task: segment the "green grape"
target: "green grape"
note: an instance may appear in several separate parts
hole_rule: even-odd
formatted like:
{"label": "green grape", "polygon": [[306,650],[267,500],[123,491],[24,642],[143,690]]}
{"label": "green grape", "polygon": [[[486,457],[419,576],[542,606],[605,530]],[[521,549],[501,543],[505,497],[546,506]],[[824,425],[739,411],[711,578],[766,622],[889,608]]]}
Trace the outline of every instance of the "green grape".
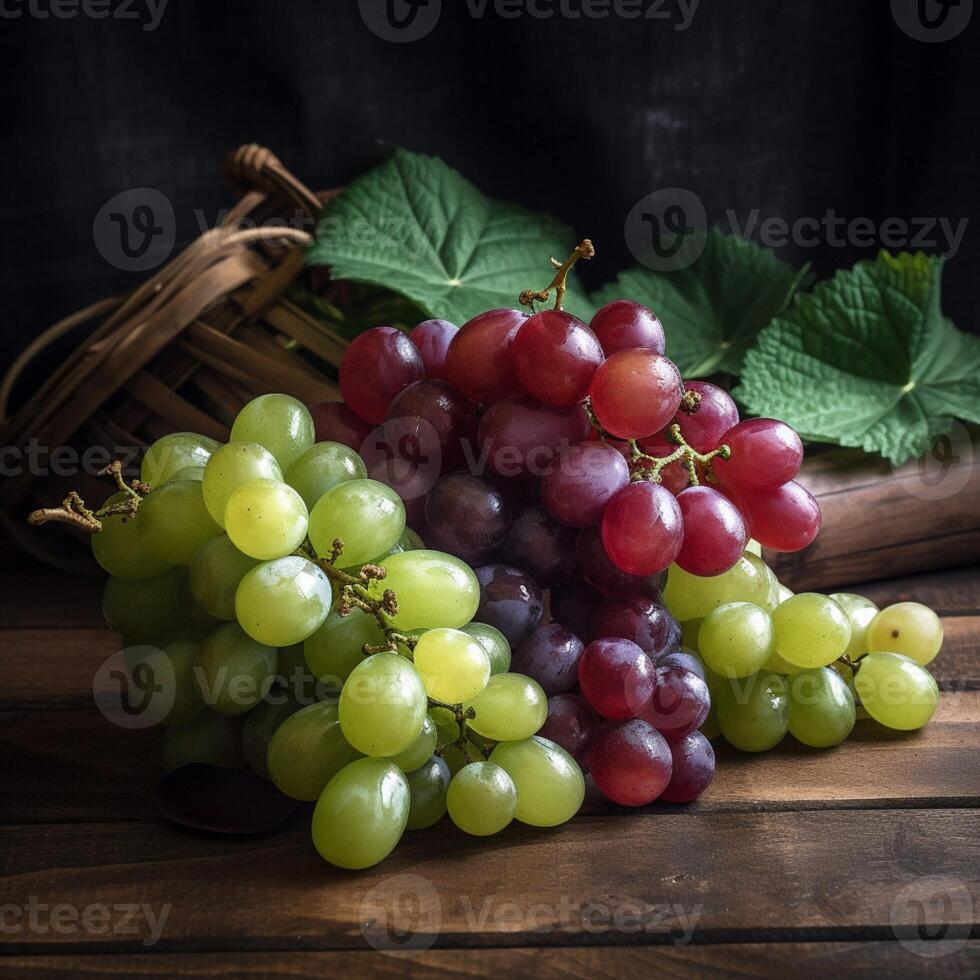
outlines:
{"label": "green grape", "polygon": [[400,552],[418,550],[424,550],[426,546],[420,534],[410,527],[406,526],[396,546]]}
{"label": "green grape", "polygon": [[277,683],[297,694],[307,689],[307,684],[312,688],[316,682],[306,662],[303,642],[280,648],[279,653],[277,673]]}
{"label": "green grape", "polygon": [[187,629],[202,637],[212,631],[220,625],[222,621],[210,615],[199,603],[191,591],[189,570],[185,570],[178,587],[178,606],[182,620],[186,625]]}
{"label": "green grape", "polygon": [[785,677],[765,671],[744,679],[722,678],[712,695],[717,704],[717,714],[720,731],[729,742],[737,748],[749,752],[762,752],[772,748],[783,739],[788,729],[789,715],[788,686]]}
{"label": "green grape", "polygon": [[406,828],[412,830],[424,829],[437,823],[445,814],[447,806],[447,791],[450,784],[451,774],[448,766],[444,760],[437,756],[432,756],[419,767],[406,774],[410,792],[410,808]]}
{"label": "green grape", "polygon": [[778,588],[777,605],[781,604],[795,595],[795,593],[779,582]]}
{"label": "green grape", "polygon": [[137,515],[147,548],[160,559],[175,565],[190,565],[197,550],[208,540],[221,534],[221,529],[210,516],[204,501],[201,482],[187,480],[177,481],[171,480],[154,490],[142,501]]}
{"label": "green grape", "polygon": [[267,753],[267,765],[270,778],[283,793],[294,799],[309,801],[317,800],[331,779],[360,754],[346,741],[340,728],[337,705],[329,702],[319,702],[303,707],[284,721],[272,736]]}
{"label": "green grape", "polygon": [[359,454],[345,445],[333,442],[321,442],[310,447],[289,466],[285,473],[285,481],[300,494],[309,510],[313,509],[316,504],[327,491],[340,484],[352,480],[367,478],[367,469]]}
{"label": "green grape", "polygon": [[754,539],[749,539],[745,546],[744,553],[747,555],[753,555],[762,558],[762,547],[760,543]]}
{"label": "green grape", "polygon": [[670,566],[667,583],[663,592],[663,599],[675,619],[681,621],[705,617],[716,606],[729,602],[744,601],[765,607],[770,598],[771,581],[763,563],[754,556],[743,554],[732,568],[718,576],[700,577],[686,572],[675,565]]}
{"label": "green grape", "polygon": [[459,628],[464,632],[476,639],[483,647],[489,657],[491,675],[507,672],[510,668],[512,655],[510,644],[505,636],[496,628],[486,624],[471,622]]}
{"label": "green grape", "polygon": [[482,760],[484,756],[480,748],[468,737],[464,743],[466,752],[460,745],[453,744],[447,745],[442,751],[442,756],[448,766],[450,773],[454,776],[467,765],[471,764],[474,759]]}
{"label": "green grape", "polygon": [[414,663],[429,696],[436,700],[454,704],[470,701],[483,691],[490,676],[490,661],[485,649],[477,640],[460,630],[439,628],[429,630],[420,637],[414,649]]}
{"label": "green grape", "polygon": [[336,610],[331,611],[324,622],[304,643],[306,662],[314,676],[330,689],[339,690],[350,674],[365,658],[364,645],[378,646],[384,644],[385,636],[374,616],[354,607],[347,615],[343,616]]}
{"label": "green grape", "polygon": [[454,713],[448,709],[440,707],[433,707],[429,709],[428,716],[435,726],[437,735],[437,748],[441,749],[456,740],[459,736],[459,727]]}
{"label": "green grape", "polygon": [[206,541],[196,552],[189,568],[189,581],[192,594],[204,610],[217,619],[228,621],[235,619],[235,593],[244,575],[257,566],[259,561],[241,553],[226,534],[221,534]]}
{"label": "green grape", "polygon": [[173,704],[164,722],[169,725],[182,724],[196,717],[204,708],[205,704],[195,671],[200,645],[197,638],[186,632],[181,632],[173,636],[163,647],[163,654],[169,659],[173,672]]}
{"label": "green grape", "polygon": [[845,740],[854,728],[856,713],[854,698],[846,683],[839,673],[826,667],[815,670],[808,670],[795,675],[789,683],[789,732],[802,744],[817,748],[831,747]]}
{"label": "green grape", "polygon": [[812,668],[826,666],[843,655],[850,641],[851,627],[846,613],[833,599],[816,593],[800,593],[780,604],[772,615],[776,636],[776,650],[782,659],[799,667]]}
{"label": "green grape", "polygon": [[302,402],[288,395],[275,393],[258,396],[244,406],[234,421],[230,435],[232,441],[257,443],[273,455],[284,472],[301,456],[313,446],[315,439],[315,428],[311,414]]}
{"label": "green grape", "polygon": [[431,550],[417,550],[394,555],[382,562],[387,572],[385,579],[372,583],[369,589],[373,595],[380,598],[386,588],[393,590],[398,598],[399,613],[392,619],[396,628],[403,631],[425,628],[459,628],[470,622],[480,603],[480,585],[471,568],[454,556]]}
{"label": "green grape", "polygon": [[426,715],[420,732],[413,742],[403,751],[393,756],[389,759],[404,772],[411,773],[428,761],[435,751],[437,744],[438,731],[432,718]]}
{"label": "green grape", "polygon": [[285,483],[267,479],[257,479],[246,482],[235,489],[228,500],[225,511],[225,526],[229,537],[239,551],[256,559],[267,560],[283,557],[295,551],[305,539],[308,525],[308,510],[299,494]]}
{"label": "green grape", "polygon": [[276,676],[278,650],[253,639],[236,623],[224,623],[211,633],[203,643],[198,656],[199,677],[206,704],[220,714],[232,715],[244,713],[252,709],[266,696]]}
{"label": "green grape", "polygon": [[456,773],[449,786],[447,801],[448,812],[454,824],[466,833],[476,836],[490,836],[505,828],[514,818],[518,805],[518,794],[513,779],[500,765],[488,761],[471,763]]}
{"label": "green grape", "polygon": [[682,646],[696,653],[700,653],[698,643],[698,639],[701,626],[704,622],[704,618],[695,618],[697,619],[686,620],[680,623],[681,631],[681,640]]}
{"label": "green grape", "polygon": [[786,676],[797,674],[807,669],[790,663],[784,660],[774,649],[762,670],[764,670]]}
{"label": "green grape", "polygon": [[208,437],[192,433],[179,432],[167,435],[153,443],[146,452],[141,463],[140,480],[154,488],[162,485],[183,469],[190,467],[204,467],[215,452],[221,447],[220,443]]}
{"label": "green grape", "polygon": [[699,631],[697,648],[704,663],[718,674],[729,677],[747,677],[763,668],[774,651],[775,633],[772,621],[765,609],[748,602],[733,602],[716,607],[703,621]]}
{"label": "green grape", "polygon": [[514,782],[518,798],[515,816],[521,822],[534,826],[555,826],[565,822],[577,813],[584,799],[585,783],[582,773],[575,761],[566,751],[555,743],[538,735],[520,741],[502,742],[494,748],[489,760],[504,769]]}
{"label": "green grape", "polygon": [[202,763],[232,769],[243,768],[245,764],[242,735],[244,720],[241,716],[233,717],[219,715],[209,711],[203,711],[194,718],[182,724],[168,726],[165,730],[163,746],[163,768],[166,773],[193,763]]}
{"label": "green grape", "polygon": [[856,660],[868,652],[866,637],[869,625],[879,611],[877,606],[867,598],[853,593],[836,593],[828,596],[841,606],[848,618],[851,628],[851,639],[845,652],[846,656]]}
{"label": "green grape", "polygon": [[862,705],[873,719],[889,728],[907,731],[922,728],[933,717],[938,701],[938,685],[930,673],[913,658],[897,653],[889,652],[873,652],[862,659],[854,677],[854,685]]}
{"label": "green grape", "polygon": [[369,656],[351,672],[341,692],[339,704],[340,724],[345,737],[358,750],[369,756],[394,756],[408,749],[420,733],[426,716],[427,700],[424,685],[412,663],[398,654],[383,653]]}
{"label": "green grape", "polygon": [[[136,580],[155,577],[168,570],[171,565],[151,552],[145,541],[142,525],[138,518],[119,515],[113,515],[101,519],[102,530],[92,535],[90,540],[93,555],[101,567],[111,575]],[[121,491],[107,498],[103,506],[124,502],[130,495]]]}
{"label": "green grape", "polygon": [[102,606],[104,616],[109,627],[122,635],[127,643],[157,642],[174,634],[185,622],[179,603],[178,592],[185,571],[181,568],[175,568],[151,579],[136,580],[111,577],[107,580],[103,593]]}
{"label": "green grape", "polygon": [[410,809],[410,790],[406,777],[396,766],[383,758],[363,758],[352,762],[331,779],[317,802],[312,819],[312,836],[315,847],[323,858],[334,865],[351,870],[367,868],[383,860],[394,848],[404,833]]}
{"label": "green grape", "polygon": [[235,600],[236,617],[245,631],[259,642],[278,647],[289,646],[303,641],[322,625],[330,611],[332,591],[329,579],[317,565],[299,556],[286,556],[257,566],[243,577],[236,591]]}
{"label": "green grape", "polygon": [[190,480],[199,482],[203,481],[205,465],[198,466],[186,466],[173,473],[166,482],[182,480]]}
{"label": "green grape", "polygon": [[260,445],[252,442],[230,442],[215,452],[206,466],[202,484],[205,503],[212,519],[223,528],[226,505],[231,495],[239,486],[253,479],[270,479],[282,482],[282,472],[274,456]]}
{"label": "green grape", "polygon": [[293,698],[282,694],[271,693],[263,701],[247,714],[243,729],[243,752],[246,763],[256,774],[266,779],[270,779],[267,762],[267,755],[269,744],[277,730],[287,719],[301,708],[301,704]]}
{"label": "green grape", "polygon": [[884,608],[874,616],[867,628],[865,637],[867,652],[894,652],[907,656],[924,666],[930,663],[938,653],[943,643],[943,626],[937,614],[927,606],[916,602],[901,602]]}
{"label": "green grape", "polygon": [[768,584],[765,597],[755,603],[770,613],[779,603],[779,585],[778,580],[772,571],[759,555],[746,551],[743,556],[756,570],[761,578],[766,580]]}
{"label": "green grape", "polygon": [[327,491],[318,501],[310,514],[309,529],[310,541],[320,557],[330,555],[335,539],[343,541],[342,557],[344,566],[358,566],[386,553],[399,539],[404,531],[406,518],[404,505],[396,492],[379,481],[359,479],[344,482]]}
{"label": "green grape", "polygon": [[481,694],[466,706],[474,708],[476,715],[468,724],[479,734],[494,741],[516,741],[528,738],[539,730],[547,718],[547,697],[539,684],[531,678],[521,674],[508,672],[492,676]]}

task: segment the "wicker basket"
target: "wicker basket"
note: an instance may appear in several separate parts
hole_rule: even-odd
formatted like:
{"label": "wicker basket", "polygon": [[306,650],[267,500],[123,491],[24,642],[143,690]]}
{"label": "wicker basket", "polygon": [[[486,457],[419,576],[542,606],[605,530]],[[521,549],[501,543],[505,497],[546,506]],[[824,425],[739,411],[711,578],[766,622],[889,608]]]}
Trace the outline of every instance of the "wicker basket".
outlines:
{"label": "wicker basket", "polygon": [[[14,363],[0,385],[0,424],[4,446],[70,447],[78,453],[95,445],[115,454],[119,447],[141,447],[168,432],[186,430],[225,440],[238,409],[254,396],[271,391],[288,392],[306,403],[340,397],[337,385],[325,372],[339,364],[347,341],[285,298],[284,293],[303,271],[308,231],[288,225],[299,213],[310,228],[321,208],[337,191],[315,194],[294,177],[268,149],[252,144],[241,147],[226,159],[224,175],[239,199],[220,227],[209,230],[129,296],[104,299],[56,324],[39,336]],[[0,491],[4,522],[13,537],[39,559],[74,571],[85,570],[89,560],[66,529],[29,530],[23,522],[25,514],[39,503],[52,504],[72,485],[84,491],[89,475],[74,472],[63,481],[27,471],[6,479]],[[7,406],[14,386],[26,367],[59,338],[88,323],[90,331],[85,340],[11,417]]]}

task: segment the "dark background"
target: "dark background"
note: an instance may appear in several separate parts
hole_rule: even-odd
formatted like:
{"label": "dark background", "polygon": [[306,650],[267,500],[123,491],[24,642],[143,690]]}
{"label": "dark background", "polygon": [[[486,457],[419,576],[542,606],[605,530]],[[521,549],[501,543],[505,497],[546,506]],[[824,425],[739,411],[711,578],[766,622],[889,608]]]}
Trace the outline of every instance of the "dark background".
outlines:
{"label": "dark background", "polygon": [[[639,198],[663,186],[689,187],[704,201],[711,222],[758,208],[762,216],[822,216],[831,208],[847,218],[946,217],[955,223],[976,213],[980,75],[974,22],[955,40],[933,45],[912,39],[898,27],[887,0],[701,0],[689,30],[677,32],[677,0],[665,3],[675,20],[502,19],[493,12],[475,20],[463,0],[444,0],[442,18],[426,39],[404,45],[382,40],[367,29],[354,0],[170,0],[155,31],[129,19],[41,18],[30,13],[29,1],[48,9],[52,0],[4,0],[6,10],[22,9],[23,17],[0,19],[7,146],[0,159],[0,208],[3,214],[0,361],[4,366],[47,324],[102,296],[131,288],[147,276],[115,270],[93,246],[92,221],[103,202],[127,187],[157,187],[175,204],[179,245],[198,234],[198,208],[211,224],[231,199],[218,174],[224,151],[246,141],[265,143],[314,189],[340,185],[384,158],[392,144],[441,156],[489,193],[550,211],[595,239],[601,253],[585,272],[595,286],[632,261],[623,238],[623,219]],[[969,225],[959,253],[947,267],[944,306],[961,327],[976,330],[974,291],[980,235]],[[781,250],[793,262],[811,261],[823,275],[877,249],[824,246]],[[144,14],[146,0],[133,0],[131,10]]]}

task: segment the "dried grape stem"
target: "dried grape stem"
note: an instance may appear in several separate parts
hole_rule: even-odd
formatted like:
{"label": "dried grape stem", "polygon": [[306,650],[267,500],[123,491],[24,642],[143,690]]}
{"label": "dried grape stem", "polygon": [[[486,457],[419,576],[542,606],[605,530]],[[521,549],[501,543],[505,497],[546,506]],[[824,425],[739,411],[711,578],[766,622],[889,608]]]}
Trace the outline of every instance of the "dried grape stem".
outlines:
{"label": "dried grape stem", "polygon": [[533,310],[534,302],[547,302],[550,296],[551,291],[555,289],[556,297],[554,309],[562,311],[564,295],[567,289],[567,277],[570,270],[579,259],[591,259],[595,254],[595,249],[590,239],[584,239],[562,264],[552,257],[550,261],[556,272],[552,282],[543,290],[533,290],[527,289],[521,292],[519,299],[521,305],[529,306]]}

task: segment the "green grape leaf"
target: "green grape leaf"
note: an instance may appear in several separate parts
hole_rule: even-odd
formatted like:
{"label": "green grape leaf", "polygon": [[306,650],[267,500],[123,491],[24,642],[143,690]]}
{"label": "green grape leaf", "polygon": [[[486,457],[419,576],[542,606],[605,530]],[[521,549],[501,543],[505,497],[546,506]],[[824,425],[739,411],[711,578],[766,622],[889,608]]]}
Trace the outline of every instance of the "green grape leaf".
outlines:
{"label": "green grape leaf", "polygon": [[[313,265],[330,265],[334,277],[383,286],[408,297],[429,315],[461,324],[486,309],[517,306],[521,290],[545,288],[554,274],[548,260],[552,255],[562,259],[579,243],[571,227],[513,204],[491,200],[441,160],[397,149],[388,161],[357,179],[323,209],[306,261]],[[564,305],[570,312],[588,319],[592,312],[587,295],[571,274]]]}
{"label": "green grape leaf", "polygon": [[713,229],[707,233],[704,251],[695,263],[681,270],[664,273],[636,266],[622,273],[616,281],[601,288],[593,297],[596,308],[619,297],[633,299],[650,307],[662,321],[667,339],[667,353],[686,378],[704,377],[719,372],[740,373],[744,356],[761,329],[780,313],[809,276],[808,268],[797,271],[763,247]]}
{"label": "green grape leaf", "polygon": [[757,345],[746,357],[741,385],[734,393],[753,413],[784,419],[806,438],[877,452],[898,464],[926,451],[937,431],[949,432],[952,418],[980,424],[980,339],[957,330],[940,312],[942,260],[920,254],[882,254],[874,261],[864,261],[820,284],[809,294],[798,296],[794,304],[759,335]]}

